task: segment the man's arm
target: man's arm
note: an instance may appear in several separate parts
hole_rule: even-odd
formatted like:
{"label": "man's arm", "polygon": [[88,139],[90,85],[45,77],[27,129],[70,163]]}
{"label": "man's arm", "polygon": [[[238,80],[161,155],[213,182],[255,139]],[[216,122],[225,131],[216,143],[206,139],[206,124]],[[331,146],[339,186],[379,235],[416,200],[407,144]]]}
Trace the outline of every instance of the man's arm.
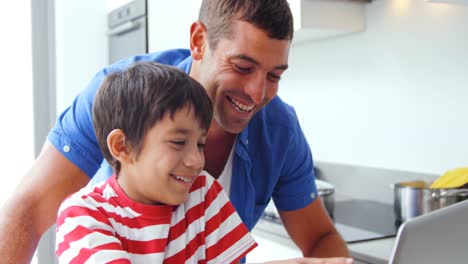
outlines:
{"label": "man's arm", "polygon": [[347,248],[346,244],[334,226],[323,205],[318,197],[314,201],[304,208],[293,211],[279,211],[280,216],[287,231],[292,239],[300,249],[305,257],[313,257],[317,258],[326,257],[340,257],[349,256],[349,252]]}
{"label": "man's arm", "polygon": [[2,209],[0,213],[0,256],[2,256],[2,263],[29,263],[37,246],[39,240],[44,232],[55,223],[57,211],[64,198],[86,185],[90,178],[76,166],[67,159],[53,146],[47,140],[41,152],[33,164],[32,167],[23,178],[19,186]]}

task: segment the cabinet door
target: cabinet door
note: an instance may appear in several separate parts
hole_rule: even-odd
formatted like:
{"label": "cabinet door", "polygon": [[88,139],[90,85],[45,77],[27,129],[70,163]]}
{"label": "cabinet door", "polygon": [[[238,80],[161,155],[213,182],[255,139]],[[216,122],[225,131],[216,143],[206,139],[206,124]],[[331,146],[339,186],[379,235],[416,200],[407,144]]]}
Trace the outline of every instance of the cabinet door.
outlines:
{"label": "cabinet door", "polygon": [[189,48],[189,41],[190,27],[193,21],[198,19],[199,8],[202,0],[173,0],[169,1],[165,0],[152,0],[147,2],[148,28],[148,48],[149,52],[153,52],[178,48]]}

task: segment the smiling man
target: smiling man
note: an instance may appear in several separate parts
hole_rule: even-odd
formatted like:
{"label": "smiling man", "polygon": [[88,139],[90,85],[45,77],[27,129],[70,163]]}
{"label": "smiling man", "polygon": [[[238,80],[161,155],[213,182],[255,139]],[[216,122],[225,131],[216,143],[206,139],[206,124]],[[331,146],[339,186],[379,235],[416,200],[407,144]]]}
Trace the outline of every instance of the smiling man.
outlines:
{"label": "smiling man", "polygon": [[305,256],[322,257],[349,255],[345,243],[337,232],[318,197],[314,180],[312,155],[292,107],[283,102],[277,95],[279,82],[282,74],[288,67],[288,56],[293,34],[293,18],[286,0],[204,0],[198,18],[190,27],[190,50],[172,50],[133,57],[110,66],[97,73],[88,86],[76,99],[71,107],[63,112],[49,135],[42,151],[25,179],[22,189],[18,189],[0,216],[0,234],[2,238],[0,254],[15,264],[30,259],[41,235],[55,220],[55,214],[60,203],[65,197],[87,184],[96,174],[110,176],[111,172],[96,142],[91,115],[91,109],[94,96],[103,79],[111,72],[124,69],[136,61],[152,61],[175,66],[188,73],[203,85],[213,103],[214,117],[207,134],[205,149],[205,170],[218,179],[225,189],[242,220],[250,230],[254,227],[269,201],[273,199],[288,233]]}

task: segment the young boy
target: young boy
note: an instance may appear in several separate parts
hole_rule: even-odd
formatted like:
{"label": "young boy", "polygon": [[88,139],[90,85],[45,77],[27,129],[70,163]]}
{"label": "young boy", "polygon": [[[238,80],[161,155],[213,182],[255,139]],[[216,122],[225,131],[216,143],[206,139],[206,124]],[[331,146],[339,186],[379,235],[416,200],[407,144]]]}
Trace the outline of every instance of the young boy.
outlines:
{"label": "young boy", "polygon": [[254,241],[219,184],[202,170],[205,164],[203,149],[208,128],[211,122],[213,109],[210,99],[201,85],[183,72],[174,67],[148,62],[135,64],[127,70],[111,73],[100,87],[93,104],[93,122],[98,143],[106,159],[113,167],[114,175],[104,183],[83,189],[67,198],[59,209],[57,223],[56,250],[60,263],[236,263],[257,245]]}

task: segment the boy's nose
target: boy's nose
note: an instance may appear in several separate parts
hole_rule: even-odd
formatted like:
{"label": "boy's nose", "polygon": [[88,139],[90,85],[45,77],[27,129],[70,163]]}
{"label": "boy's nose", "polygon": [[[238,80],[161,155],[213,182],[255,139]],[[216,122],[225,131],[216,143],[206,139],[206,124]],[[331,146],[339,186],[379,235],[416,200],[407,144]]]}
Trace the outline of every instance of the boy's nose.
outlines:
{"label": "boy's nose", "polygon": [[188,151],[188,153],[184,159],[184,165],[190,168],[192,168],[198,171],[200,171],[203,169],[205,160],[203,152],[198,149],[198,147],[193,150]]}

